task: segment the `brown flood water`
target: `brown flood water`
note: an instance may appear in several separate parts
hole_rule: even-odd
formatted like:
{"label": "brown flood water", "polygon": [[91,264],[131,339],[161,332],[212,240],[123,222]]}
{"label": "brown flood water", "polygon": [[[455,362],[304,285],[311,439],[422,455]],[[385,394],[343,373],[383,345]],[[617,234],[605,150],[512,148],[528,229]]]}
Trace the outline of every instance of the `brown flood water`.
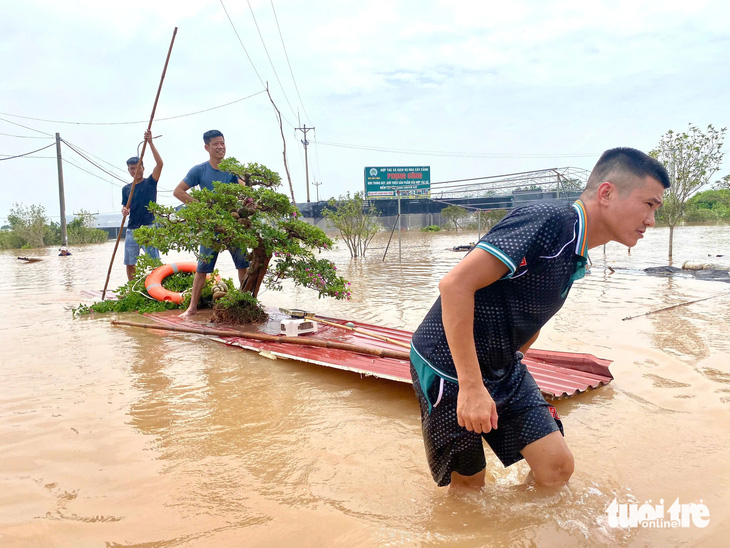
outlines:
{"label": "brown flood water", "polygon": [[[58,257],[55,248],[21,252],[44,260],[29,265],[15,259],[19,252],[0,252],[2,359],[0,365],[0,546],[24,547],[333,546],[559,546],[726,546],[730,530],[730,337],[730,297],[723,296],[625,322],[624,317],[730,291],[729,283],[646,276],[639,269],[665,263],[667,230],[655,228],[630,254],[620,245],[592,251],[593,272],[574,286],[566,306],[544,329],[535,347],[589,353],[612,360],[613,384],[557,404],[577,466],[568,489],[547,498],[513,489],[528,472],[523,462],[504,470],[488,450],[488,465],[495,478],[482,493],[452,498],[434,485],[427,470],[415,397],[410,386],[286,360],[273,360],[195,336],[112,327],[109,316],[73,319],[70,308],[83,300],[82,289],[102,289],[113,244],[73,248],[71,257]],[[352,263],[344,246],[330,254],[353,286],[351,302],[318,300],[306,290],[265,291],[261,297],[267,305],[291,307],[413,330],[436,298],[438,281],[463,255],[446,249],[476,240],[476,233],[427,235],[415,232],[403,234],[403,262],[397,263],[397,241],[386,262],[380,261],[388,234],[379,234],[367,259]],[[702,503],[709,509],[710,525],[672,528],[612,527],[605,512],[612,501],[671,505],[677,497],[682,504]],[[730,263],[730,227],[690,227],[677,230],[675,258]],[[124,269],[117,254],[110,288],[124,282]],[[231,260],[225,253],[218,262],[224,276],[234,276]],[[624,267],[612,274],[605,266]]]}

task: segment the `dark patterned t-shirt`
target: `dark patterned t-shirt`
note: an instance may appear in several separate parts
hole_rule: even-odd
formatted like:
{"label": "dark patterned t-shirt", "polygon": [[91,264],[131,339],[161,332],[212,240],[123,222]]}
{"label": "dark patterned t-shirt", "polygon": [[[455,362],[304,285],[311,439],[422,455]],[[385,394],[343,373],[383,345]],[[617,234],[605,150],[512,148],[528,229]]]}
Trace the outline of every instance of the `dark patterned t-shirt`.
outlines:
{"label": "dark patterned t-shirt", "polygon": [[[587,259],[585,206],[578,201],[571,205],[557,202],[547,202],[515,209],[480,240],[476,247],[491,253],[509,268],[509,273],[499,280],[475,292],[474,335],[476,351],[483,377],[487,379],[499,379],[513,363],[515,354],[563,305],[573,281],[583,276]],[[446,379],[456,381],[456,371],[443,327],[441,301],[439,297],[414,334],[411,344],[415,353],[440,376]]]}
{"label": "dark patterned t-shirt", "polygon": [[[128,225],[128,229],[135,229],[144,226],[150,225],[154,223],[154,214],[148,210],[148,204],[156,202],[157,194],[157,183],[152,174],[135,185],[130,210]],[[122,192],[122,205],[126,207],[132,187],[132,182],[123,187]]]}

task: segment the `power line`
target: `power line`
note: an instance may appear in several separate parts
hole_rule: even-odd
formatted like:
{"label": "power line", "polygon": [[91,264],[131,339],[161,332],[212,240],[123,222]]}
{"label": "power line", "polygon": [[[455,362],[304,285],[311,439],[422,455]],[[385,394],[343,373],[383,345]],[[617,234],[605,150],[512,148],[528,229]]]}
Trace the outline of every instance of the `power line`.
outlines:
{"label": "power line", "polygon": [[[223,3],[223,0],[218,0],[223,8],[237,38],[253,69],[262,85],[268,90],[268,84],[265,84],[257,70],[241,39],[239,34],[228,12]],[[280,113],[283,120],[287,122],[291,127],[295,127],[284,115]]]}
{"label": "power line", "polygon": [[320,181],[321,183],[321,174],[318,155],[318,147],[316,146],[316,142],[317,136],[316,129],[312,128],[314,129],[315,144],[314,148],[315,152],[315,157],[317,172],[317,177]]}
{"label": "power line", "polygon": [[278,31],[289,69],[297,94],[300,103],[307,119],[311,122],[311,121],[305,107],[298,88],[289,59],[288,54],[283,38],[279,24],[277,15],[274,7],[273,0],[270,0],[271,5],[275,20]]}
{"label": "power line", "polygon": [[268,59],[270,63],[272,69],[283,93],[287,103],[292,111],[292,112],[296,117],[296,113],[291,104],[285,91],[274,65],[269,53],[262,34],[259,27],[255,16],[249,0],[246,1],[248,5],[255,25],[263,46]]}
{"label": "power line", "polygon": [[565,158],[594,157],[598,155],[595,153],[562,154],[525,154],[503,153],[476,153],[456,152],[434,151],[424,151],[404,149],[395,149],[379,147],[366,146],[320,141],[316,141],[316,144],[327,146],[392,153],[452,157],[479,158]]}
{"label": "power line", "polygon": [[[85,122],[67,121],[47,119],[37,118],[0,112],[0,114],[13,117],[32,120],[52,123],[78,125],[127,125],[143,123],[148,123],[149,120],[114,122]],[[266,91],[267,90],[261,90],[248,96],[224,104],[194,112],[168,117],[155,119],[158,121],[164,121],[191,116],[210,111],[225,107],[251,98]],[[26,127],[4,119],[0,118],[2,120],[22,127]],[[51,137],[54,137],[50,134],[45,134]],[[32,130],[41,132],[38,130]]]}
{"label": "power line", "polygon": [[19,138],[39,139],[43,139],[54,138],[52,137],[48,137],[32,136],[16,135],[12,134],[0,133],[0,135],[5,136]]}
{"label": "power line", "polygon": [[[73,146],[91,156],[117,170],[127,175],[127,171],[123,169],[118,167],[112,163],[105,160],[93,154],[79,146],[74,144]],[[65,144],[72,145],[69,142],[64,140]]]}
{"label": "power line", "polygon": [[122,179],[116,175],[95,163],[87,157],[81,152],[72,145],[63,139],[60,140],[77,154],[90,163],[108,175],[120,181],[126,185],[129,182],[123,179]]}
{"label": "power line", "polygon": [[263,80],[259,74],[241,39],[235,26],[223,2],[223,0],[219,0],[220,3],[232,27],[234,32],[250,63],[260,82],[262,86],[266,87]]}
{"label": "power line", "polygon": [[[24,156],[21,158],[27,160],[30,159],[57,159],[57,156],[53,155],[55,156]],[[0,156],[11,156],[9,155],[8,155],[0,154]]]}
{"label": "power line", "polygon": [[[125,180],[120,178],[90,160],[78,151],[81,150],[85,150],[76,145],[72,145],[68,142],[63,139],[61,139],[64,143],[83,158],[102,171],[108,175],[112,177],[125,184],[125,185],[129,183]],[[107,181],[101,177],[92,173],[81,168],[75,164],[71,164],[81,170],[93,175],[98,178],[105,181],[105,182],[109,182],[121,188],[121,185],[119,185],[110,181]],[[124,171],[119,168],[117,168],[105,160],[101,159],[86,151],[83,151],[103,162],[111,165],[120,171]],[[174,192],[174,189],[164,189],[158,187],[158,192],[167,193]],[[78,148],[80,150],[75,150]]]}
{"label": "power line", "polygon": [[109,181],[98,175],[85,169],[65,158],[61,158],[63,162],[73,166],[82,171],[86,173],[107,183],[109,183],[122,189],[122,185],[117,184],[112,181]]}
{"label": "power line", "polygon": [[0,161],[3,161],[18,158],[25,156],[27,156],[46,149],[52,146],[56,143],[51,143],[51,144],[36,150],[18,155],[6,157],[4,158],[0,158]]}
{"label": "power line", "polygon": [[0,118],[0,120],[4,121],[4,122],[28,129],[47,136],[52,138],[56,138],[54,136],[48,133],[28,127],[18,123],[7,120],[3,118]]}

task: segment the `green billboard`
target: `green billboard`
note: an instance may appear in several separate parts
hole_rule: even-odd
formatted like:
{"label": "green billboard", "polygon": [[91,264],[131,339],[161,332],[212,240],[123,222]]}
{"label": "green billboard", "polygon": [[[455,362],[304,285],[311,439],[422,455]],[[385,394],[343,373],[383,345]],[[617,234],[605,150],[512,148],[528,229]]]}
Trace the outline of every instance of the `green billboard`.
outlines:
{"label": "green billboard", "polygon": [[365,167],[364,171],[365,191],[366,198],[371,199],[398,198],[398,196],[410,198],[428,198],[430,194],[430,166],[424,167]]}

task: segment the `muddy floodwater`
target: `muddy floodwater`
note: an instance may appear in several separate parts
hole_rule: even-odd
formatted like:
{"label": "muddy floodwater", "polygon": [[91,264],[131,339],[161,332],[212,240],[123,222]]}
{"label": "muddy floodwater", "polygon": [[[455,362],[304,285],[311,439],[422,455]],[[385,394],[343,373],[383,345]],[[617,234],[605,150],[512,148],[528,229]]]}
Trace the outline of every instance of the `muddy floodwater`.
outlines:
{"label": "muddy floodwater", "polygon": [[[535,348],[589,353],[612,360],[612,384],[557,403],[577,466],[568,488],[550,497],[515,489],[528,471],[523,461],[505,470],[487,449],[488,470],[493,477],[482,493],[453,497],[435,486],[427,469],[416,400],[411,386],[287,360],[275,360],[192,335],[111,326],[112,315],[72,318],[71,307],[88,300],[81,292],[103,287],[114,243],[72,248],[72,257],[58,257],[56,249],[0,252],[2,357],[0,368],[0,547],[59,547],[422,546],[576,547],[581,546],[728,546],[730,526],[730,284],[684,277],[664,278],[643,274],[644,267],[666,264],[668,230],[652,229],[630,254],[619,244],[591,250],[592,272],[574,285],[566,306],[542,331]],[[437,295],[439,279],[464,255],[448,249],[477,239],[477,233],[426,234],[403,233],[402,262],[398,262],[397,238],[383,263],[387,233],[379,234],[365,260],[351,261],[344,245],[328,254],[352,283],[352,301],[319,300],[307,290],[263,291],[261,299],[266,305],[292,307],[399,328],[415,329]],[[730,227],[681,227],[675,233],[675,261],[694,260],[730,266]],[[609,515],[614,500],[617,508],[643,507],[644,522],[632,527],[613,523]],[[114,289],[126,280],[118,252],[109,286]],[[223,276],[235,276],[230,255],[223,253],[218,262]],[[713,298],[622,322],[627,317],[708,297]],[[44,259],[30,265],[16,259],[18,254]],[[169,262],[191,257],[170,254]],[[676,500],[677,522],[669,511]]]}

